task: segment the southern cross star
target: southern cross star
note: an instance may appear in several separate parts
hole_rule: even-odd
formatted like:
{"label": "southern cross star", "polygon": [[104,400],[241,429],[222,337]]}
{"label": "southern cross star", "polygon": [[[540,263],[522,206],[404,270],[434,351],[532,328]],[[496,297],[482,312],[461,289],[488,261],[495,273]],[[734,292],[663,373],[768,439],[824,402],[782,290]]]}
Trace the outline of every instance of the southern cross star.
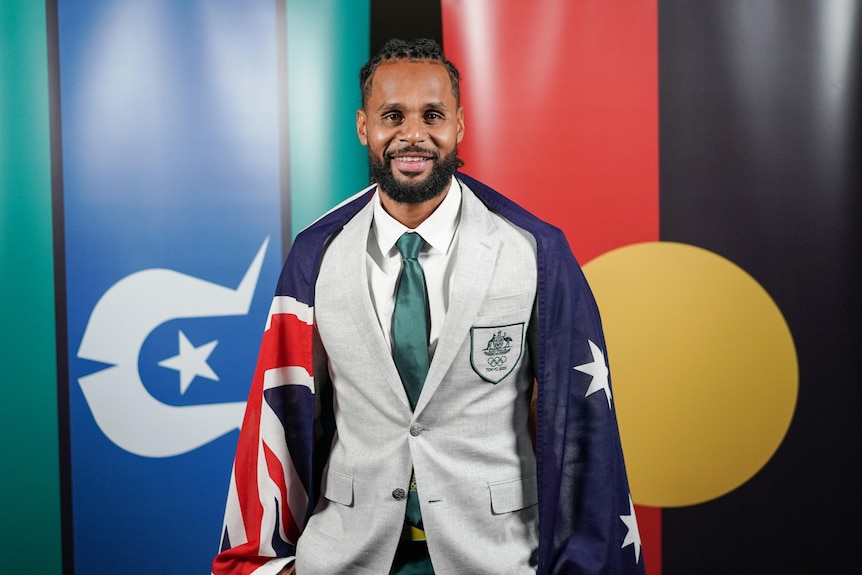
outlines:
{"label": "southern cross star", "polygon": [[199,376],[218,381],[218,376],[207,363],[207,359],[219,341],[215,340],[197,347],[193,346],[183,332],[179,330],[179,354],[158,363],[160,366],[179,371],[180,375],[180,393],[184,394],[195,377]]}
{"label": "southern cross star", "polygon": [[609,372],[604,355],[597,345],[593,342],[588,340],[589,345],[592,353],[593,361],[589,363],[572,368],[592,376],[592,380],[585,394],[585,398],[598,391],[604,391],[608,402],[609,410],[611,407],[611,393],[609,385]]}
{"label": "southern cross star", "polygon": [[638,564],[641,548],[641,539],[635,515],[635,512],[632,500],[629,493],[629,502],[630,510],[629,515],[621,515],[620,518],[626,526],[628,530],[621,547],[623,548],[629,545],[633,545],[636,561]]}

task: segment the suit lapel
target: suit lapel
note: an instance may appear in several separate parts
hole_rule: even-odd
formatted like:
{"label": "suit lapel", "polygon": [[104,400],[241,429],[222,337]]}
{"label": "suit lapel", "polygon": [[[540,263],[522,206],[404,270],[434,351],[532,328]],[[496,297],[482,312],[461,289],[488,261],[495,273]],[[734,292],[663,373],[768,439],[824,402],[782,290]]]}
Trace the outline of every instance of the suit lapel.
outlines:
{"label": "suit lapel", "polygon": [[499,239],[493,235],[495,226],[488,214],[488,210],[466,186],[462,185],[463,194],[455,275],[445,320],[438,343],[415,413],[419,414],[428,403],[439,386],[461,347],[491,283],[500,243]]}
{"label": "suit lapel", "polygon": [[369,361],[379,362],[381,372],[390,388],[409,410],[409,402],[392,358],[391,350],[384,337],[368,291],[368,281],[366,265],[367,249],[366,247],[373,214],[373,200],[346,224],[341,234],[339,243],[342,247],[337,259],[342,268],[345,286],[359,286],[359,297],[352,297],[348,302],[349,318],[362,338],[368,350]]}

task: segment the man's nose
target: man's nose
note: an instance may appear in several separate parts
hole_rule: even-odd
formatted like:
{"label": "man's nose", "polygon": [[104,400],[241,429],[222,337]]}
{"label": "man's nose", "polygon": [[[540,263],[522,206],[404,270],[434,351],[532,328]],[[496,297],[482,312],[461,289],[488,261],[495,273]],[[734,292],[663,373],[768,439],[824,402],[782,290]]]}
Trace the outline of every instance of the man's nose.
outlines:
{"label": "man's nose", "polygon": [[421,118],[413,117],[407,117],[402,125],[402,130],[400,135],[400,139],[412,145],[424,141],[426,137],[426,133],[424,124]]}

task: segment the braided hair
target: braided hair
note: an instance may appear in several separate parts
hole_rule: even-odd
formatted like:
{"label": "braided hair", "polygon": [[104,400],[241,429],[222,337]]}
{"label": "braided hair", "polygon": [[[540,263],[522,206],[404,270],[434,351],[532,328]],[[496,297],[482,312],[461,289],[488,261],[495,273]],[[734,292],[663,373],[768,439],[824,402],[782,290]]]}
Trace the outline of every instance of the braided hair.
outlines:
{"label": "braided hair", "polygon": [[375,71],[380,64],[389,61],[405,60],[413,62],[424,61],[438,62],[444,65],[449,75],[456,102],[460,106],[460,89],[459,85],[460,75],[454,64],[445,58],[442,48],[438,43],[430,39],[419,39],[408,41],[397,39],[390,39],[373,58],[368,61],[361,69],[359,75],[363,109],[370,95],[372,79]]}

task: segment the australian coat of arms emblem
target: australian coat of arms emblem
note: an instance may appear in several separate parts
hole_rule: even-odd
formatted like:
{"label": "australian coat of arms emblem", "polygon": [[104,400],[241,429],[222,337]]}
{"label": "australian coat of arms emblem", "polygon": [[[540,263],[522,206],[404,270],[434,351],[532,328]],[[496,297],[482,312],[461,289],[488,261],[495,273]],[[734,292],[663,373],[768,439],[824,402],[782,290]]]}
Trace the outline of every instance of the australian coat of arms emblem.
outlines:
{"label": "australian coat of arms emblem", "polygon": [[514,369],[521,357],[523,350],[523,341],[524,323],[503,326],[485,327],[471,327],[471,364],[475,373],[487,381],[496,384],[508,375]]}

